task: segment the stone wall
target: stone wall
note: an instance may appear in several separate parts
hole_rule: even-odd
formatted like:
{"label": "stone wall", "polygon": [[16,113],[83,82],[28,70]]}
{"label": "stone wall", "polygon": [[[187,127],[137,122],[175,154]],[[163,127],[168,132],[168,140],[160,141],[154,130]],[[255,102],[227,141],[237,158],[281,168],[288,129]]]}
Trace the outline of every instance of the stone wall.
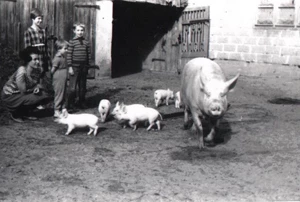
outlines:
{"label": "stone wall", "polygon": [[[270,63],[292,65],[300,65],[300,38],[299,29],[296,22],[293,26],[256,26],[259,9],[260,0],[229,0],[225,1],[221,0],[189,0],[188,7],[206,6],[210,6],[210,15],[211,21],[209,57],[213,59],[238,60],[239,61],[255,62]],[[297,6],[300,6],[300,0],[295,0],[295,4],[296,12],[298,12]]]}

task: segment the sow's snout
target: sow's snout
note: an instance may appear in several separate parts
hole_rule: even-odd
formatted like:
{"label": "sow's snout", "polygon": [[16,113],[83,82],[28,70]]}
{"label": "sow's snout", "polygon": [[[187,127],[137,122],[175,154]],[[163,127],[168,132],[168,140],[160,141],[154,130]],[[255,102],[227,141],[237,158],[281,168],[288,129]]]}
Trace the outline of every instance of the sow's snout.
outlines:
{"label": "sow's snout", "polygon": [[208,113],[210,117],[214,118],[218,119],[216,118],[221,118],[223,116],[227,109],[227,104],[226,102],[214,101],[209,105],[209,108]]}

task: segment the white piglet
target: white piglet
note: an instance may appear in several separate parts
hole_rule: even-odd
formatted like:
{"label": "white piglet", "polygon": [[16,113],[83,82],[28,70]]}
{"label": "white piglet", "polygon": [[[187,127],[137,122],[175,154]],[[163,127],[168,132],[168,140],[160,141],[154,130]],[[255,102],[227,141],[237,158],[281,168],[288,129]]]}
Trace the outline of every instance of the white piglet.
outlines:
{"label": "white piglet", "polygon": [[136,104],[126,105],[122,102],[123,103],[117,102],[114,108],[111,113],[118,122],[119,120],[124,129],[126,126],[128,122],[127,120],[121,120],[121,119],[120,115],[122,111],[133,112],[137,111],[141,109],[145,108],[145,106],[141,104]]}
{"label": "white piglet", "polygon": [[155,124],[157,125],[157,129],[160,130],[160,122],[158,119],[160,118],[162,121],[162,117],[160,113],[156,110],[152,108],[148,107],[141,108],[139,109],[127,111],[126,107],[123,107],[119,112],[117,116],[118,116],[120,120],[127,120],[129,125],[135,130],[137,129],[137,125],[138,123],[148,121],[149,123],[149,125],[147,129],[149,131]]}
{"label": "white piglet", "polygon": [[181,102],[180,91],[179,91],[175,93],[175,108],[180,108],[181,104]]}
{"label": "white piglet", "polygon": [[111,105],[110,101],[106,99],[102,99],[99,104],[98,109],[100,116],[100,118],[101,122],[105,122],[107,117],[109,114]]}
{"label": "white piglet", "polygon": [[168,103],[169,99],[173,99],[174,97],[174,92],[169,89],[165,90],[166,89],[159,89],[155,91],[154,94],[155,106],[158,107],[163,101],[164,99],[166,103],[166,105],[168,105]]}
{"label": "white piglet", "polygon": [[89,127],[90,130],[89,131],[87,135],[90,135],[93,131],[94,136],[98,135],[97,134],[98,127],[97,124],[99,120],[98,117],[92,114],[86,114],[88,113],[80,114],[67,114],[69,113],[65,110],[63,110],[62,113],[55,121],[61,124],[65,124],[69,126],[68,127],[66,134],[65,132],[65,135],[69,135],[72,131],[73,129],[78,128]]}
{"label": "white piglet", "polygon": [[125,110],[129,112],[133,111],[137,111],[142,108],[145,108],[145,106],[141,104],[135,104],[127,105],[122,102],[123,103],[117,102],[114,109],[113,109],[111,113],[114,117],[115,119],[120,120],[119,116],[121,111],[124,111]]}

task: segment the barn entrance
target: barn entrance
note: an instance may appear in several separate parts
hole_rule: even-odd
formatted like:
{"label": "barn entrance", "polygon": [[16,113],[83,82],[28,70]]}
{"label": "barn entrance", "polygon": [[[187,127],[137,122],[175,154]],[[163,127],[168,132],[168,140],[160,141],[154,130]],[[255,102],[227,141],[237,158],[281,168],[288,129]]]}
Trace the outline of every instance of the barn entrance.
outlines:
{"label": "barn entrance", "polygon": [[160,39],[171,29],[175,22],[180,16],[184,8],[180,8],[169,6],[165,6],[147,3],[130,2],[120,1],[114,1],[113,8],[113,27],[112,50],[112,77],[117,77],[138,72],[142,70],[143,62],[152,51]]}

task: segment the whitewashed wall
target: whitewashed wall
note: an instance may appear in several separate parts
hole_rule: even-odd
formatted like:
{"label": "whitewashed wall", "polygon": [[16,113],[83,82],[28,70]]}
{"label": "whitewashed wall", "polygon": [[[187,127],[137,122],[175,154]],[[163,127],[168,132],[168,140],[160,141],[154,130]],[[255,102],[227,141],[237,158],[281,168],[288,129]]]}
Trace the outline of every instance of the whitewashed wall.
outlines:
{"label": "whitewashed wall", "polygon": [[[300,65],[300,40],[299,29],[297,26],[290,28],[276,28],[272,27],[268,28],[257,27],[255,26],[257,19],[258,11],[258,7],[261,1],[257,0],[189,0],[188,7],[206,6],[210,6],[211,29],[210,32],[210,58],[247,61],[252,62],[258,62],[282,64],[296,65]],[[295,0],[296,14],[299,13],[300,0]]]}

